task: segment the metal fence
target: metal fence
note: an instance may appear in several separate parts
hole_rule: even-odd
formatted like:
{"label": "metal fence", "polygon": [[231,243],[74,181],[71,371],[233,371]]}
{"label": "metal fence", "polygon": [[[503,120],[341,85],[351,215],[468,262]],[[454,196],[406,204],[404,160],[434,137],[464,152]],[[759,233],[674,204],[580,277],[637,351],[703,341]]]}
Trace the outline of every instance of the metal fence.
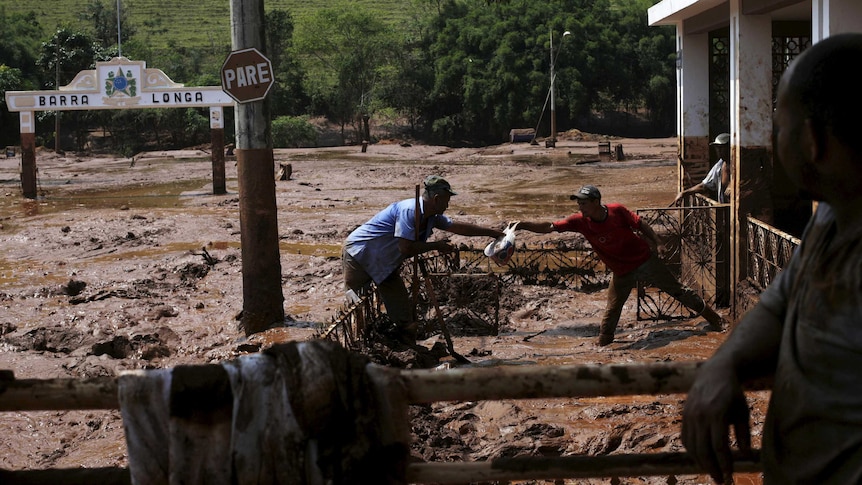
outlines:
{"label": "metal fence", "polygon": [[775,278],[780,271],[788,264],[793,253],[800,243],[800,239],[788,234],[752,217],[748,217],[747,221],[748,227],[748,238],[747,245],[748,281],[758,290],[762,292]]}
{"label": "metal fence", "polygon": [[[588,292],[596,291],[606,287],[610,279],[609,272],[579,234],[568,241],[543,244],[533,247],[519,246],[506,266],[499,266],[484,255],[483,249],[463,245],[453,253],[420,256],[417,262],[407,261],[402,266],[402,276],[410,292],[415,295],[420,338],[427,338],[441,331],[440,320],[457,329],[456,335],[496,335],[499,329],[500,299],[501,288],[505,285],[520,284],[552,286]],[[375,338],[375,333],[388,326],[388,319],[383,311],[380,296],[373,286],[360,293],[358,302],[350,302],[341,307],[321,334],[323,338],[335,340],[347,348],[357,350],[366,349]],[[418,267],[425,267],[424,274]],[[429,295],[429,286],[434,295]]]}
{"label": "metal fence", "polygon": [[[649,223],[666,245],[660,256],[671,271],[682,283],[691,288],[713,307],[725,307],[729,305],[730,297],[729,258],[729,204],[721,204],[702,196],[689,196],[682,207],[656,208],[641,209],[636,212]],[[643,282],[638,283],[637,320],[665,320],[689,318],[696,316],[671,296]]]}
{"label": "metal fence", "polygon": [[[411,291],[416,287],[418,315],[424,337],[436,333],[434,320],[441,318],[446,321],[470,320],[478,330],[493,336],[499,327],[499,299],[501,287],[515,284],[542,285],[591,292],[607,288],[611,275],[580,234],[574,234],[571,239],[528,247],[524,245],[518,247],[507,266],[499,266],[484,255],[483,249],[464,245],[454,253],[421,257],[421,264],[426,265],[432,285],[438,295],[438,309],[431,304],[423,276],[414,277],[411,264],[403,264],[402,274]],[[672,272],[685,284],[697,292],[713,307],[727,307],[733,294],[730,282],[729,253],[730,247],[729,206],[698,195],[687,199],[684,207],[650,208],[637,211],[654,229],[666,244],[661,256]],[[748,217],[748,280],[759,291],[765,289],[790,259],[800,240],[756,219]],[[374,290],[368,290],[359,303],[343,306],[322,334],[352,349],[362,349],[372,331],[386,321],[379,297]],[[640,281],[637,288],[637,319],[654,321],[692,318],[696,316],[671,296]],[[459,328],[470,328],[462,324]]]}

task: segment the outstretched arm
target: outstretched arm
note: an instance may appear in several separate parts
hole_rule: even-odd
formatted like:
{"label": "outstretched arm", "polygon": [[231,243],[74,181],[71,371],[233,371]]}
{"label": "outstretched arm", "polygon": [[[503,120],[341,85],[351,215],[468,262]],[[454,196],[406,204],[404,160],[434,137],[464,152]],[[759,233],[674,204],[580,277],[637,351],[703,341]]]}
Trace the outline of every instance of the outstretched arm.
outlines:
{"label": "outstretched arm", "polygon": [[453,222],[451,226],[445,230],[452,233],[465,236],[486,236],[494,238],[498,238],[506,235],[500,230],[468,223],[460,222]]}
{"label": "outstretched arm", "polygon": [[749,412],[742,385],[748,379],[773,375],[775,369],[782,329],[781,316],[770,311],[766,305],[759,304],[750,310],[712,357],[699,368],[696,379],[688,393],[683,410],[681,438],[686,450],[699,465],[708,471],[714,480],[719,483],[732,480],[733,462],[730,446],[729,430],[732,426],[740,451],[749,452],[751,443],[749,421]]}
{"label": "outstretched arm", "polygon": [[552,223],[548,222],[522,222],[518,222],[517,229],[521,229],[536,233],[547,233],[554,232],[555,228]]}
{"label": "outstretched arm", "polygon": [[435,250],[442,252],[452,252],[455,248],[448,239],[444,239],[433,241],[414,241],[403,238],[399,238],[398,243],[399,250],[403,256],[407,258],[430,251]]}
{"label": "outstretched arm", "polygon": [[676,195],[675,199],[668,206],[673,206],[675,205],[686,196],[689,195],[699,193],[709,193],[709,188],[702,182],[698,184],[683,190]]}
{"label": "outstretched arm", "polygon": [[[435,250],[442,252],[450,252],[456,249],[454,245],[446,238],[433,241],[420,242],[402,238],[398,240],[400,252],[406,257],[410,257],[430,251]],[[464,236],[485,236],[494,238],[498,238],[506,235],[500,230],[468,223],[458,222],[454,222],[445,231]]]}

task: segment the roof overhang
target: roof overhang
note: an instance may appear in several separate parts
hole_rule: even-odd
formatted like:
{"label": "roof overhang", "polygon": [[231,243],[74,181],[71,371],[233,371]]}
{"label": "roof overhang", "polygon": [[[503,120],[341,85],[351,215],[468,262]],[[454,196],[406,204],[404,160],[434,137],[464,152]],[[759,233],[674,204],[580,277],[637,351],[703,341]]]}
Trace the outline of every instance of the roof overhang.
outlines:
{"label": "roof overhang", "polygon": [[683,21],[704,13],[723,4],[729,9],[728,0],[663,0],[648,9],[648,23],[651,26],[666,25],[680,25]]}
{"label": "roof overhang", "polygon": [[[729,18],[729,2],[725,0],[663,0],[648,9],[648,26],[671,25],[679,26],[685,22],[696,28],[686,30],[703,30],[708,26],[714,27],[718,23],[728,24]],[[750,15],[771,14],[777,20],[791,20],[810,19],[811,13],[811,0],[741,0],[741,10],[743,14]]]}

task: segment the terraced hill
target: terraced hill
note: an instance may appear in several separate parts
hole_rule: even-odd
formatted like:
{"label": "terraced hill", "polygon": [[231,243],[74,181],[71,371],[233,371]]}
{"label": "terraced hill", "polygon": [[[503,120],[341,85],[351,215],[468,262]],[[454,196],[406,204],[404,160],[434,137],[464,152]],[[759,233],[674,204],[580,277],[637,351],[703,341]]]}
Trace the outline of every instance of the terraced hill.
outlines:
{"label": "terraced hill", "polygon": [[[214,48],[230,44],[230,0],[200,0],[182,1],[146,0],[121,0],[121,10],[127,14],[142,40],[157,48],[167,46],[172,41],[177,45],[193,48],[207,47]],[[82,22],[79,17],[89,0],[38,0],[27,2],[16,0],[0,0],[0,11],[5,10],[6,14],[35,12],[47,34],[64,25],[81,26]],[[394,25],[402,25],[409,16],[412,2],[404,0],[355,0],[356,3],[378,12],[380,18],[390,22]],[[267,11],[278,9],[289,11],[298,22],[318,9],[330,5],[332,0],[265,0],[264,6]],[[106,0],[112,3],[117,0]]]}

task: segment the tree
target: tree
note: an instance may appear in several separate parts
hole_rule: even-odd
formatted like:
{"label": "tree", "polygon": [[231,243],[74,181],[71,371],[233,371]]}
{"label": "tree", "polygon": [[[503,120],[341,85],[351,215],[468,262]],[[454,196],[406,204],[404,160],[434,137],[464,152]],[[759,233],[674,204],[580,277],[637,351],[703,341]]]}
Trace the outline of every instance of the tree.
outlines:
{"label": "tree", "polygon": [[294,50],[295,55],[301,58],[306,71],[306,90],[311,96],[313,108],[325,114],[340,125],[343,133],[346,125],[357,121],[359,115],[370,115],[374,110],[378,100],[376,93],[381,76],[381,70],[388,65],[393,52],[399,50],[399,43],[394,31],[376,16],[361,6],[351,2],[341,2],[332,7],[319,10],[297,28]]}
{"label": "tree", "polygon": [[[429,24],[428,58],[434,61],[435,79],[423,117],[432,121],[433,135],[440,142],[457,144],[458,138],[489,142],[500,142],[512,127],[536,127],[548,134],[547,102],[550,84],[550,34],[554,33],[555,66],[556,116],[559,126],[589,128],[602,113],[620,111],[637,112],[649,99],[652,104],[651,114],[670,113],[673,108],[673,64],[668,62],[673,50],[673,32],[647,26],[646,16],[649,0],[563,0],[548,2],[512,1],[500,2],[475,1],[440,4],[440,15]],[[562,33],[567,30],[572,33],[563,40]],[[644,37],[652,40],[642,44]]]}
{"label": "tree", "polygon": [[294,21],[289,12],[282,10],[273,10],[265,14],[266,53],[272,64],[275,83],[269,93],[271,111],[273,118],[284,115],[296,115],[306,113],[310,102],[302,86],[303,74],[302,67],[292,52],[294,29]]}
{"label": "tree", "polygon": [[118,6],[116,2],[109,2],[107,6],[100,0],[91,0],[79,15],[79,19],[89,23],[92,27],[93,38],[103,48],[114,46],[118,45],[118,38],[124,43],[130,39],[135,33],[135,29],[130,23],[127,16],[126,11],[120,8],[119,19],[117,13]]}
{"label": "tree", "polygon": [[[42,43],[41,52],[36,63],[43,74],[45,88],[56,89],[70,82],[79,71],[94,68],[97,50],[96,46],[89,35],[81,32],[75,31],[68,27],[61,27],[54,34],[49,41]],[[60,150],[60,111],[38,113],[37,118],[43,120],[49,116],[54,118],[55,122],[54,139],[55,149]],[[68,118],[73,125],[73,131],[80,132],[82,123],[87,119],[86,115],[79,113],[70,113]]]}
{"label": "tree", "polygon": [[75,31],[68,27],[60,27],[48,41],[42,43],[40,54],[36,62],[45,80],[44,87],[55,89],[71,81],[74,75],[85,69],[91,69],[95,67],[96,49],[92,38],[86,33]]}
{"label": "tree", "polygon": [[44,34],[36,16],[34,12],[23,15],[18,14],[6,15],[5,9],[0,8],[0,64],[19,69],[22,78],[36,83],[38,76],[36,65],[36,60],[38,56],[38,47]]}
{"label": "tree", "polygon": [[6,103],[5,95],[7,91],[12,91],[25,90],[26,84],[20,69],[10,67],[0,63],[0,146],[13,145],[17,144],[19,129],[17,122],[17,114],[8,111]]}

